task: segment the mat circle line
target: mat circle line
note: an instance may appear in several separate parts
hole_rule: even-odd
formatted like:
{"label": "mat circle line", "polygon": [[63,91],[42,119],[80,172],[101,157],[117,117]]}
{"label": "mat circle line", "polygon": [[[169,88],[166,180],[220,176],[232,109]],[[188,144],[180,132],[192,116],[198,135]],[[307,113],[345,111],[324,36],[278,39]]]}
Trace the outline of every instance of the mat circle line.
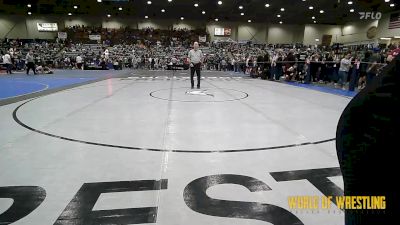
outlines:
{"label": "mat circle line", "polygon": [[[150,92],[150,94],[149,95],[154,98],[167,101],[180,102],[217,102],[223,102],[238,101],[249,97],[249,94],[245,92],[233,89],[225,89],[225,88],[222,90],[228,90],[238,92],[243,94],[245,96],[238,98],[229,99],[225,100],[209,101],[203,101],[185,100],[178,100],[163,98],[159,97],[154,95],[154,93],[166,90],[169,90],[169,88],[165,88],[167,89],[161,89],[154,91]],[[172,88],[175,89],[188,89],[185,87],[180,87],[178,88]],[[193,89],[196,90],[198,89]]]}
{"label": "mat circle line", "polygon": [[198,154],[207,153],[231,153],[248,152],[263,151],[279,149],[299,147],[300,146],[315,145],[330,142],[336,140],[333,138],[312,142],[306,142],[294,144],[282,145],[265,147],[259,148],[237,149],[213,150],[195,150],[173,149],[165,149],[149,148],[145,148],[130,146],[118,145],[96,142],[88,141],[72,138],[62,136],[46,132],[32,127],[28,125],[19,119],[17,115],[19,109],[20,109],[25,105],[29,103],[42,97],[35,98],[31,99],[21,104],[16,108],[14,110],[12,115],[15,122],[21,126],[36,133],[55,138],[62,140],[74,142],[84,144],[104,147],[124,149],[142,151],[162,152],[185,153],[194,153]]}

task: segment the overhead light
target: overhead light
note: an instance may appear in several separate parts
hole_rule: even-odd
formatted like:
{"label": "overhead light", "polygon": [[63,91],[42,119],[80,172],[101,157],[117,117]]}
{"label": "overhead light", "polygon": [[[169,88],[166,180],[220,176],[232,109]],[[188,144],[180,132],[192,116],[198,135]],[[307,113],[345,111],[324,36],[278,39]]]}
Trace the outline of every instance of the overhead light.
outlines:
{"label": "overhead light", "polygon": [[218,1],[218,5],[222,5],[222,1]]}
{"label": "overhead light", "polygon": [[243,10],[243,6],[240,5],[238,8],[241,10],[242,8]]}
{"label": "overhead light", "polygon": [[165,9],[162,9],[161,12],[165,13]]}
{"label": "overhead light", "polygon": [[351,5],[354,3],[352,1],[348,1],[348,4]]}
{"label": "overhead light", "polygon": [[393,7],[396,5],[393,3],[392,3],[388,6]]}
{"label": "overhead light", "polygon": [[244,13],[243,12],[239,15],[244,16]]}
{"label": "overhead light", "polygon": [[194,6],[197,7],[200,5],[197,3],[195,3]]}
{"label": "overhead light", "polygon": [[29,12],[28,11],[28,15],[31,15],[33,13]]}
{"label": "overhead light", "polygon": [[248,19],[248,23],[251,23],[253,21],[249,20]]}
{"label": "overhead light", "polygon": [[101,3],[103,1],[101,0],[97,0],[97,2]]}
{"label": "overhead light", "polygon": [[153,3],[151,1],[147,1],[147,4],[150,5]]}
{"label": "overhead light", "polygon": [[146,19],[150,18],[146,15],[145,18]]}
{"label": "overhead light", "polygon": [[391,1],[389,0],[385,0],[386,3]]}
{"label": "overhead light", "polygon": [[315,16],[312,16],[313,21],[315,18]]}
{"label": "overhead light", "polygon": [[218,22],[220,20],[217,18],[215,18],[215,21]]}
{"label": "overhead light", "polygon": [[317,23],[317,21],[312,21],[315,23]]}
{"label": "overhead light", "polygon": [[184,17],[179,18],[182,20],[184,20]]}
{"label": "overhead light", "polygon": [[76,9],[79,7],[76,5],[74,5],[73,8]]}
{"label": "overhead light", "polygon": [[280,11],[282,11],[282,12],[286,10],[283,8],[281,8]]}
{"label": "overhead light", "polygon": [[282,16],[279,14],[276,16],[279,18]]}
{"label": "overhead light", "polygon": [[172,2],[172,0],[168,0],[168,2]]}
{"label": "overhead light", "polygon": [[204,11],[202,11],[202,14],[206,14],[206,12]]}
{"label": "overhead light", "polygon": [[124,9],[121,7],[119,7],[118,10],[121,11]]}
{"label": "overhead light", "polygon": [[281,21],[278,23],[282,24],[284,22]]}
{"label": "overhead light", "polygon": [[324,14],[324,10],[320,10],[321,15],[323,12]]}
{"label": "overhead light", "polygon": [[379,39],[383,40],[391,40],[391,38],[385,37],[383,37]]}
{"label": "overhead light", "polygon": [[350,9],[350,12],[354,12],[355,10],[354,9]]}
{"label": "overhead light", "polygon": [[321,40],[317,38],[316,37],[315,41],[318,42]]}
{"label": "overhead light", "polygon": [[30,8],[31,8],[31,4],[27,4],[27,7]]}
{"label": "overhead light", "polygon": [[107,14],[107,17],[110,18],[112,16],[109,14]]}
{"label": "overhead light", "polygon": [[265,7],[268,7],[266,8],[270,7],[270,4],[266,3],[268,4],[265,4]]}
{"label": "overhead light", "polygon": [[68,13],[68,16],[71,16],[72,14],[73,13]]}
{"label": "overhead light", "polygon": [[399,39],[400,39],[400,36],[394,36],[394,38]]}
{"label": "overhead light", "polygon": [[313,8],[313,6],[309,6],[309,9],[312,10]]}

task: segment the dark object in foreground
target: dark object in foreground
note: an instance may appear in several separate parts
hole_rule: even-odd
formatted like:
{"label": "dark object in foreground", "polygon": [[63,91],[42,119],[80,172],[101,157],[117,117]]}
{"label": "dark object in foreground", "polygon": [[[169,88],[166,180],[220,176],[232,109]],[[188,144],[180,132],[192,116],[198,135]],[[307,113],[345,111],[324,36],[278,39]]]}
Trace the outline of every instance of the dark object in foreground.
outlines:
{"label": "dark object in foreground", "polygon": [[375,78],[372,83],[359,93],[349,104],[344,111],[340,119],[337,129],[336,140],[337,153],[344,180],[344,194],[347,196],[386,196],[386,210],[369,210],[365,209],[355,210],[345,210],[345,217],[346,225],[364,225],[395,224],[394,221],[398,221],[398,215],[400,208],[399,188],[396,184],[396,180],[399,176],[399,160],[396,156],[398,152],[400,121],[400,56],[399,56],[386,67],[381,75]]}

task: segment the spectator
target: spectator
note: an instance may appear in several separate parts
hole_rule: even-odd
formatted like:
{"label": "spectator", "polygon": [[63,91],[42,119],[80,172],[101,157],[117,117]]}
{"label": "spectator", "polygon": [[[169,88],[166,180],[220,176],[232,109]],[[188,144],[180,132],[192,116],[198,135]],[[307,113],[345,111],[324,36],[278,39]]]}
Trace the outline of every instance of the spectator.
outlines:
{"label": "spectator", "polygon": [[280,78],[283,74],[283,62],[282,64],[283,59],[283,55],[281,51],[280,50],[277,54],[276,62],[275,79],[275,80],[279,80]]}
{"label": "spectator", "polygon": [[80,69],[84,69],[82,68],[83,60],[83,59],[79,54],[76,58],[77,68]]}
{"label": "spectator", "polygon": [[251,60],[249,55],[246,60],[246,67],[244,72],[246,73],[250,73],[247,71],[250,71]]}
{"label": "spectator", "polygon": [[376,53],[372,55],[369,61],[369,64],[367,70],[367,85],[369,85],[372,81],[375,76],[377,76],[378,72],[378,62],[380,61],[379,57]]}
{"label": "spectator", "polygon": [[346,225],[361,225],[394,224],[400,211],[400,196],[397,185],[393,183],[392,175],[398,170],[398,164],[397,152],[394,148],[398,143],[400,121],[398,116],[399,112],[400,96],[399,59],[395,59],[385,70],[383,74],[373,80],[371,85],[363,90],[356,96],[350,102],[342,114],[337,127],[336,138],[336,143],[337,155],[343,177],[344,185],[344,196],[385,196],[386,203],[384,212],[367,208],[363,209],[362,213],[356,210],[348,209],[344,211]]}
{"label": "spectator", "polygon": [[284,61],[285,61],[285,80],[291,81],[294,77],[295,72],[295,68],[296,60],[294,55],[292,49],[286,57]]}
{"label": "spectator", "polygon": [[222,71],[226,71],[227,67],[227,63],[225,59],[222,59],[221,62],[221,67]]}
{"label": "spectator", "polygon": [[352,55],[348,54],[340,61],[339,76],[339,84],[344,91],[345,89],[345,87],[344,87],[346,83],[348,78],[348,74],[351,66],[351,56]]}
{"label": "spectator", "polygon": [[12,74],[12,63],[10,54],[7,52],[3,55],[2,59],[3,57],[3,63],[4,63],[6,68],[7,74]]}

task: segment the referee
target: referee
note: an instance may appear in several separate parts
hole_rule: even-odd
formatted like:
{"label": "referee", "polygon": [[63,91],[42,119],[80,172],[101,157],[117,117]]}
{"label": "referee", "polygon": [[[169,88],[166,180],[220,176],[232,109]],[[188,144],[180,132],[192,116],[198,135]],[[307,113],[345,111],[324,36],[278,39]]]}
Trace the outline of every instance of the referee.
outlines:
{"label": "referee", "polygon": [[29,70],[32,69],[34,73],[34,75],[36,75],[35,64],[34,55],[32,50],[31,50],[27,53],[26,57],[27,69],[26,74],[29,75]]}
{"label": "referee", "polygon": [[193,47],[193,49],[189,51],[188,56],[188,60],[190,65],[191,81],[191,87],[193,90],[194,86],[194,74],[196,71],[197,77],[197,88],[200,89],[200,74],[201,64],[203,59],[203,55],[201,50],[199,50],[199,46],[198,42],[194,42]]}

